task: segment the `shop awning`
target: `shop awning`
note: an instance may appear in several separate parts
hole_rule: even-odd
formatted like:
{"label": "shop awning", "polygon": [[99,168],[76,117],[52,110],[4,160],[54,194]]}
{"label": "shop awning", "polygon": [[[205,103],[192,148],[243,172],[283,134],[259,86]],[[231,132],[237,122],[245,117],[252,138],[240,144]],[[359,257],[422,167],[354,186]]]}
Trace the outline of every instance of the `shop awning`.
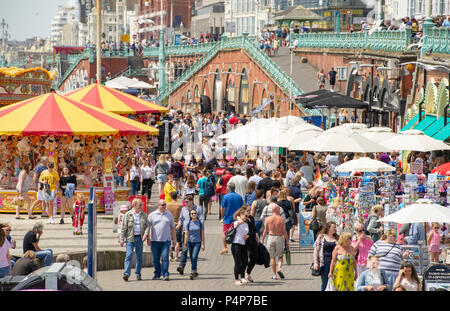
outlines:
{"label": "shop awning", "polygon": [[119,114],[153,113],[167,113],[169,112],[168,108],[158,105],[153,102],[142,99],[108,87],[96,83],[65,94],[64,95],[71,99],[79,101],[112,112]]}
{"label": "shop awning", "polygon": [[303,107],[311,109],[328,108],[337,108],[360,109],[368,107],[368,103],[356,99],[352,97],[343,95],[339,93],[326,90],[320,90],[304,94],[295,98],[296,101],[300,103]]}
{"label": "shop awning", "polygon": [[427,115],[413,128],[415,129],[423,131],[436,121],[436,117],[431,115]]}
{"label": "shop awning", "polygon": [[450,138],[450,124],[446,124],[448,125],[443,128],[437,133],[432,137],[434,138],[443,141],[445,141],[449,136]]}
{"label": "shop awning", "polygon": [[419,115],[417,114],[414,118],[409,121],[401,130],[401,131],[405,131],[411,129],[419,120]]}
{"label": "shop awning", "polygon": [[[444,117],[441,117],[438,119],[423,131],[427,135],[432,137],[434,135],[438,132],[445,126],[444,121]],[[450,124],[450,118],[447,118],[447,124]]]}
{"label": "shop awning", "polygon": [[105,110],[80,102],[76,101],[55,93],[49,93],[37,97],[0,108],[0,135],[36,136],[53,135],[57,136],[64,135],[92,135],[96,136],[109,135],[157,135],[159,131],[155,128]]}
{"label": "shop awning", "polygon": [[270,99],[266,99],[262,105],[252,111],[252,114],[256,114],[261,112],[264,108],[272,102],[274,102]]}

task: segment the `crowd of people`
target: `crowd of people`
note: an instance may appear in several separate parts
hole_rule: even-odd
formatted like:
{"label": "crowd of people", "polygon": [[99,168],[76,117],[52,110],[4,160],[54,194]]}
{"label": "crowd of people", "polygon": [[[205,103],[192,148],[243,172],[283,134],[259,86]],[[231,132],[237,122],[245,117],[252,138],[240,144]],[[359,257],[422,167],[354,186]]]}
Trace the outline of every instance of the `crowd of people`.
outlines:
{"label": "crowd of people", "polygon": [[[214,201],[219,203],[218,216],[223,225],[221,254],[229,254],[229,242],[235,264],[234,271],[236,285],[244,285],[253,281],[251,274],[258,256],[258,244],[264,244],[269,254],[274,279],[283,278],[283,255],[289,247],[289,242],[294,242],[294,234],[298,221],[300,203],[312,214],[312,220],[317,219],[319,227],[314,230],[314,268],[320,271],[323,290],[387,290],[412,289],[417,272],[411,264],[403,264],[410,252],[404,252],[396,242],[396,231],[385,230],[377,220],[385,214],[382,206],[375,205],[367,223],[356,223],[353,234],[344,231],[339,234],[335,224],[328,218],[331,208],[326,202],[330,199],[323,196],[323,191],[313,178],[317,167],[324,178],[335,176],[334,169],[339,164],[361,156],[351,153],[339,156],[334,153],[319,153],[305,152],[299,157],[286,157],[276,161],[271,157],[256,153],[256,158],[250,158],[249,152],[222,142],[217,136],[250,121],[245,115],[225,114],[197,115],[193,117],[188,113],[171,111],[171,121],[173,125],[171,134],[172,154],[161,155],[157,158],[149,153],[141,153],[141,158],[133,161],[131,180],[140,180],[141,184],[157,184],[159,194],[158,209],[147,218],[151,224],[148,234],[141,231],[150,245],[156,241],[160,248],[154,252],[155,279],[169,280],[168,266],[171,261],[178,264],[177,271],[183,276],[188,252],[192,262],[190,278],[195,279],[198,275],[198,255],[205,247],[204,222],[212,212]],[[427,153],[412,153],[407,162],[422,161],[425,174],[446,161],[446,154],[439,152]],[[366,155],[397,167],[399,175],[403,175],[398,153]],[[413,245],[426,238],[424,234],[417,237],[416,223],[406,230],[404,244]],[[431,241],[435,241],[433,249],[439,248],[439,241],[446,224],[433,224],[437,228],[426,237]],[[339,119],[343,123],[357,120],[342,112]],[[227,242],[227,232],[236,229],[233,239]],[[142,188],[142,195],[152,196],[147,186]],[[195,142],[196,131],[200,131],[203,138]],[[124,213],[138,214],[138,210],[128,211],[124,207]],[[126,270],[123,278],[128,280],[130,272]],[[138,187],[133,186],[133,193],[137,194]],[[333,202],[344,202],[340,197]],[[121,227],[129,232],[134,229]],[[133,206],[139,206],[138,199]],[[138,280],[140,271],[136,270]]]}
{"label": "crowd of people", "polygon": [[[147,216],[144,203],[139,197],[133,200],[130,207],[121,206],[118,224],[118,243],[126,249],[123,278],[126,282],[130,277],[132,256],[136,254],[135,277],[141,281],[142,257],[144,242],[151,247],[154,267],[154,279],[169,280],[169,264],[176,263],[178,274],[183,275],[189,258],[191,262],[189,278],[194,280],[201,274],[198,259],[201,250],[217,246],[206,244],[205,221],[211,217],[213,209],[218,204],[218,219],[222,224],[222,245],[216,250],[223,256],[231,251],[234,261],[235,285],[241,286],[254,281],[251,273],[256,265],[267,262],[272,271],[272,279],[284,279],[283,257],[295,239],[295,231],[299,224],[299,214],[302,208],[312,214],[311,222],[316,221],[318,226],[314,230],[314,252],[312,268],[322,279],[322,290],[421,290],[414,265],[407,261],[410,251],[404,251],[397,242],[397,232],[386,229],[377,220],[384,216],[383,206],[375,205],[366,223],[357,223],[351,232],[339,230],[329,216],[331,211],[344,203],[342,197],[334,198],[333,205],[326,203],[331,199],[324,194],[320,182],[314,178],[317,170],[324,180],[336,176],[334,169],[341,163],[357,158],[362,155],[350,153],[344,154],[306,152],[277,156],[264,149],[241,148],[225,142],[217,137],[252,120],[244,115],[220,113],[216,114],[193,114],[172,110],[166,118],[171,124],[170,137],[171,153],[157,155],[156,149],[136,149],[130,159],[116,158],[115,185],[130,184],[130,195],[145,195],[150,203],[153,188],[159,194],[157,208]],[[42,203],[50,225],[54,223],[51,205],[58,193],[64,197],[60,223],[64,223],[64,215],[66,207],[73,218],[74,232],[82,229],[82,218],[84,214],[84,197],[73,196],[77,185],[70,172],[70,167],[64,167],[60,173],[44,156],[34,171],[34,181],[27,181],[20,178],[16,189],[25,196],[26,191],[33,182],[38,190],[38,200],[32,203],[27,199],[29,217],[34,219],[33,208]],[[415,246],[419,241],[428,240],[431,261],[438,262],[442,232],[446,232],[446,224],[435,224],[429,229],[420,224],[412,224],[406,229],[402,243]],[[51,265],[53,254],[51,249],[41,249],[38,244],[44,230],[42,223],[38,223],[24,237],[24,258],[42,258],[43,265]],[[0,271],[4,276],[13,272],[9,250],[12,245],[7,224],[0,233]],[[425,174],[449,159],[447,154],[440,152],[426,153],[411,153],[408,162],[422,161]],[[395,152],[388,154],[365,154],[398,168],[396,173],[403,176],[402,163]],[[352,120],[343,112],[339,119],[343,124]],[[263,247],[267,258],[261,258]],[[26,164],[23,169],[28,173],[29,168]],[[231,230],[235,234],[229,237]]]}

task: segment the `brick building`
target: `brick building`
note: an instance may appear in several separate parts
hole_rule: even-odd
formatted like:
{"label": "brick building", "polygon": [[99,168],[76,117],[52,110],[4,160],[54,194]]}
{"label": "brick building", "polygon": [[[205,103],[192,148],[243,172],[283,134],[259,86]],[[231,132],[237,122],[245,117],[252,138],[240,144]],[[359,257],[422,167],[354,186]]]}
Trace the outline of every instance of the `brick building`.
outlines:
{"label": "brick building", "polygon": [[159,38],[159,34],[161,27],[161,23],[160,19],[161,13],[161,3],[162,1],[163,21],[163,27],[166,28],[172,27],[181,32],[189,32],[191,25],[191,20],[193,0],[138,0],[138,40]]}

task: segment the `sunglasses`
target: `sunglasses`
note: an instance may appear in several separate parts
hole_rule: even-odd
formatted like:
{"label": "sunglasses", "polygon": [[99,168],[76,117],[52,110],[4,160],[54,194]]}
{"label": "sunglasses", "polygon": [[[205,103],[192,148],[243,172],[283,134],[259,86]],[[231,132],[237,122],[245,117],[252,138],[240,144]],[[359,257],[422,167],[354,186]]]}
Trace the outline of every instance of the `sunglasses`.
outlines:
{"label": "sunglasses", "polygon": [[197,213],[191,213],[191,215],[197,215]]}
{"label": "sunglasses", "polygon": [[359,232],[364,232],[364,230],[357,230],[356,232],[361,233]]}
{"label": "sunglasses", "polygon": [[12,230],[5,230],[6,232],[10,232]]}
{"label": "sunglasses", "polygon": [[166,204],[159,204],[159,206],[166,206]]}

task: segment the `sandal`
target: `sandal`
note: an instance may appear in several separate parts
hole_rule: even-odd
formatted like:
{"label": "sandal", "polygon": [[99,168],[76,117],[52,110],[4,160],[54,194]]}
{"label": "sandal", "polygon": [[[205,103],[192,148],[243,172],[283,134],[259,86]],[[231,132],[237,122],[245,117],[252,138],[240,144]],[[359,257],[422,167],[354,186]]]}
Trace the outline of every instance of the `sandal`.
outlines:
{"label": "sandal", "polygon": [[30,215],[29,217],[28,215],[28,219],[34,219],[38,218],[34,215]]}
{"label": "sandal", "polygon": [[18,216],[16,216],[15,219],[24,219],[22,217]]}

